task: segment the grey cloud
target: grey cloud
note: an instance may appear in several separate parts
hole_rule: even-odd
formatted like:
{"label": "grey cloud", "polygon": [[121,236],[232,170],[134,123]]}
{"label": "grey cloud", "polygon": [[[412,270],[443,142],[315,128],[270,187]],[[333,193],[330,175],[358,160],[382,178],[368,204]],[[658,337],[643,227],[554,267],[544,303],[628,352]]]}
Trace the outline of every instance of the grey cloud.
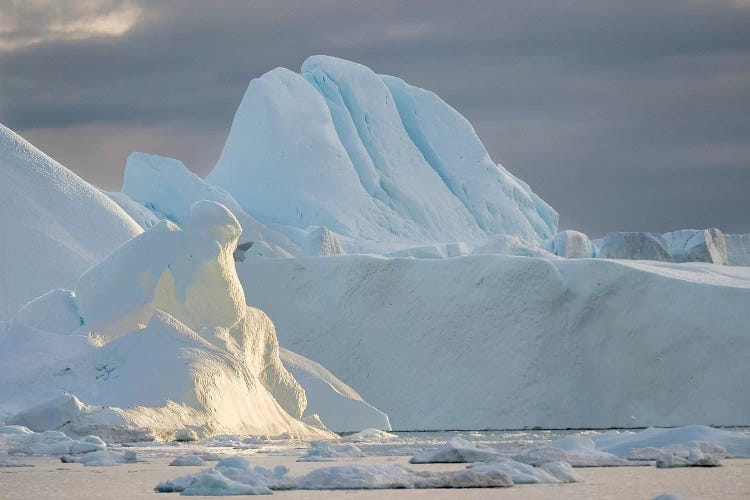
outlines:
{"label": "grey cloud", "polygon": [[[47,149],[85,177],[112,189],[118,187],[125,158],[117,162],[106,152],[148,148],[178,157],[201,174],[209,170],[249,80],[278,65],[298,69],[305,57],[318,52],[348,58],[436,92],[471,120],[493,157],[524,179],[562,214],[562,225],[598,234],[611,230],[671,230],[679,227],[713,225],[733,232],[750,232],[750,164],[750,119],[746,111],[750,96],[750,9],[731,2],[676,1],[566,2],[529,0],[524,2],[470,1],[352,2],[343,1],[205,2],[191,1],[144,2],[140,22],[124,36],[43,43],[0,54],[0,121],[19,131],[31,130]],[[96,140],[111,144],[109,149],[80,142],[81,131],[92,129],[101,124]],[[108,157],[97,163],[94,153]]]}

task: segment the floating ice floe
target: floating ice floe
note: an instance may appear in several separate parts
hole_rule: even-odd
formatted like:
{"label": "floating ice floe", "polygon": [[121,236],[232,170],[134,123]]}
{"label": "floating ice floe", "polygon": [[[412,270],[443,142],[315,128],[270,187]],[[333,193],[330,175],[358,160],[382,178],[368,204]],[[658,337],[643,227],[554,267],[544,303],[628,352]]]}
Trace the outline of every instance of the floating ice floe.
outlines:
{"label": "floating ice floe", "polygon": [[400,465],[356,464],[319,468],[296,480],[297,489],[317,490],[358,489],[412,489],[435,488],[485,488],[508,487],[513,485],[513,481],[507,473],[491,468],[477,470],[469,469],[442,472],[430,471],[419,471]]}
{"label": "floating ice floe", "polygon": [[247,459],[239,457],[230,457],[222,460],[213,467],[195,474],[190,474],[160,483],[154,489],[158,492],[180,492],[184,495],[222,495],[245,494],[270,494],[272,489],[294,489],[294,481],[288,476],[286,467],[280,466],[272,470],[257,466],[253,466]]}
{"label": "floating ice floe", "polygon": [[324,441],[312,441],[305,455],[297,459],[297,462],[318,462],[331,461],[348,458],[359,458],[367,456],[355,445],[350,443],[334,444]]}
{"label": "floating ice floe", "polygon": [[597,449],[623,457],[636,456],[637,450],[647,448],[668,448],[675,452],[681,446],[688,448],[693,448],[697,447],[705,453],[721,455],[721,449],[725,450],[725,456],[735,458],[750,458],[750,435],[740,432],[714,428],[701,425],[692,425],[683,427],[669,428],[649,428],[638,432],[628,431],[613,431],[590,435]]}
{"label": "floating ice floe", "polygon": [[101,439],[95,436],[87,436],[80,440],[75,440],[58,431],[47,431],[39,433],[33,433],[10,434],[0,435],[0,450],[10,454],[39,455],[70,454],[76,454],[92,452],[104,449],[106,445]]}
{"label": "floating ice floe", "polygon": [[391,441],[398,439],[398,435],[374,428],[368,428],[363,430],[343,437],[342,439],[349,442],[357,443],[374,442],[374,443]]}
{"label": "floating ice floe", "polygon": [[570,436],[556,441],[548,445],[535,446],[513,456],[514,460],[539,467],[545,463],[563,461],[574,467],[602,467],[639,465],[635,463],[609,453],[597,450],[594,441],[586,436]]}
{"label": "floating ice floe", "polygon": [[79,463],[85,466],[114,466],[129,463],[133,463],[137,461],[137,455],[135,451],[129,450],[122,451],[107,449],[101,449],[77,456],[64,456],[60,458],[63,463]]}
{"label": "floating ice floe", "polygon": [[415,456],[410,459],[410,463],[416,464],[433,463],[461,463],[486,462],[505,457],[496,450],[478,447],[473,443],[459,436],[450,439],[447,443],[436,450],[423,453]]}
{"label": "floating ice floe", "polygon": [[172,466],[200,466],[205,465],[205,461],[202,457],[197,455],[192,454],[190,455],[186,455],[180,456],[174,459],[169,465]]}
{"label": "floating ice floe", "polygon": [[506,474],[513,480],[514,484],[566,483],[580,482],[580,479],[570,464],[561,461],[545,463],[538,467],[518,462],[511,459],[501,459],[488,462],[479,462],[469,465],[468,468],[477,473],[488,473],[492,471],[499,472]]}

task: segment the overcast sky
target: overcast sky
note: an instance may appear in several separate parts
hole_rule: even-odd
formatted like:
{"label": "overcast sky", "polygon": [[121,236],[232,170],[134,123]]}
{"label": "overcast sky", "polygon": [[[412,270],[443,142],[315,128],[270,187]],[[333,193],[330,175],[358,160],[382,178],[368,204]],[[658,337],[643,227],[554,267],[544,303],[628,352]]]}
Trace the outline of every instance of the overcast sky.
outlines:
{"label": "overcast sky", "polygon": [[350,59],[434,91],[469,118],[495,160],[526,181],[561,214],[561,228],[575,228],[596,236],[611,230],[666,231],[681,228],[720,227],[723,231],[750,233],[750,0],[504,1],[441,0],[421,1],[234,1],[0,0],[0,120],[88,181],[110,190],[119,189],[127,153],[136,150],[176,157],[201,176],[210,171],[221,150],[235,110],[250,80],[279,65],[298,70],[306,56],[322,53]]}

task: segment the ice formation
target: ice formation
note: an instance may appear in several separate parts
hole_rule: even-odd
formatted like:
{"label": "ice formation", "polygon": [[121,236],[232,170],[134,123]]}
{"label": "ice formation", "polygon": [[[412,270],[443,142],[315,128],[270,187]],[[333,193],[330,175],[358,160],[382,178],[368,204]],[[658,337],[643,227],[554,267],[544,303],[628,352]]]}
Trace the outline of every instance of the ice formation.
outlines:
{"label": "ice formation", "polygon": [[394,430],[417,430],[548,427],[596,428],[694,424],[745,425],[750,411],[750,399],[736,396],[744,393],[750,347],[746,339],[747,323],[746,305],[750,300],[750,268],[699,263],[683,264],[596,259],[554,260],[493,255],[480,255],[449,259],[390,259],[353,255],[325,259],[307,258],[247,261],[237,266],[249,302],[265,310],[275,322],[282,345],[322,364],[355,388],[369,402],[388,414]]}
{"label": "ice formation", "polygon": [[324,441],[312,441],[305,455],[297,459],[298,462],[321,462],[352,458],[361,458],[367,456],[355,445],[350,443],[334,444]]}
{"label": "ice formation", "polygon": [[[125,244],[81,276],[74,291],[55,290],[30,303],[12,318],[8,329],[0,338],[0,392],[5,413],[23,410],[8,421],[37,429],[63,429],[76,435],[94,429],[114,440],[131,440],[143,428],[154,434],[140,438],[169,438],[185,428],[201,429],[205,435],[225,433],[330,437],[329,432],[311,427],[298,420],[306,407],[306,393],[281,363],[273,322],[261,311],[246,305],[243,289],[236,275],[232,254],[242,231],[239,222],[225,207],[210,200],[195,203],[182,229],[165,219]],[[86,406],[73,396],[56,396],[66,390],[90,404]],[[328,373],[332,384],[344,386]]]}
{"label": "ice formation", "polygon": [[142,232],[141,228],[118,206],[106,196],[0,123],[0,231],[3,243],[0,247],[0,320],[6,320],[27,302],[54,288],[72,288],[80,274],[125,241]]}
{"label": "ice formation", "polygon": [[[164,493],[179,492],[183,495],[212,495],[270,494],[275,490],[299,489],[304,490],[327,490],[460,488],[492,488],[513,486],[514,482],[502,467],[490,466],[443,472],[419,471],[400,465],[356,464],[318,468],[299,478],[290,478],[284,466],[271,470],[252,465],[246,458],[234,457],[221,461],[213,468],[160,483],[155,487],[155,491]],[[561,467],[553,470],[562,472]]]}
{"label": "ice formation", "polygon": [[558,233],[549,241],[549,251],[557,255],[568,259],[583,258],[589,258],[596,257],[596,251],[593,245],[587,236],[581,232],[570,230],[566,230]]}
{"label": "ice formation", "polygon": [[484,448],[479,448],[473,443],[459,436],[455,436],[444,445],[436,450],[417,455],[410,459],[410,463],[416,464],[429,463],[461,463],[484,462],[490,461],[503,457],[500,453],[495,450]]}
{"label": "ice formation", "polygon": [[390,243],[430,243],[452,241],[475,242],[495,233],[510,233],[532,241],[542,240],[554,234],[558,215],[524,184],[492,161],[467,120],[432,93],[408,85],[391,77],[379,76],[364,66],[332,57],[314,56],[304,62],[301,75],[279,67],[252,81],[236,113],[228,139],[218,163],[206,180],[229,191],[246,212],[265,223],[304,229],[310,226],[324,226],[347,239],[354,247]]}
{"label": "ice formation", "polygon": [[[750,458],[750,435],[739,432],[713,428],[701,425],[691,425],[686,427],[668,428],[649,428],[638,432],[614,431],[599,434],[592,437],[598,449],[623,457],[633,456],[634,450],[649,448],[666,448],[680,445],[685,446],[696,442],[709,443],[722,448],[729,457],[742,458]],[[716,449],[712,451],[704,448],[703,452],[719,453]]]}
{"label": "ice formation", "polygon": [[209,184],[188,170],[183,163],[177,160],[160,156],[141,153],[132,153],[128,158],[125,171],[122,192],[115,195],[114,199],[124,206],[131,204],[147,207],[157,218],[169,220],[181,226],[188,220],[193,203],[203,200],[214,201],[223,205],[237,218],[242,227],[242,242],[253,242],[252,252],[268,257],[287,257],[298,252],[297,246],[285,236],[267,227],[246,213],[228,192],[217,186]]}
{"label": "ice formation", "polygon": [[369,404],[353,389],[339,380],[321,365],[281,347],[280,356],[285,368],[291,373],[304,389],[308,399],[308,404],[305,410],[305,416],[318,415],[324,425],[329,429],[336,432],[346,432],[359,431],[369,428],[376,428],[386,430],[391,430],[391,426],[387,415]]}
{"label": "ice formation", "polygon": [[172,466],[201,466],[205,465],[205,461],[198,455],[191,454],[187,455],[180,456],[174,459],[169,465]]}
{"label": "ice formation", "polygon": [[513,459],[520,462],[536,466],[541,466],[549,462],[562,461],[574,467],[597,467],[630,466],[635,464],[626,459],[601,450],[596,449],[596,445],[592,439],[586,436],[571,436],[556,441],[548,445],[541,445],[530,448],[514,456]]}

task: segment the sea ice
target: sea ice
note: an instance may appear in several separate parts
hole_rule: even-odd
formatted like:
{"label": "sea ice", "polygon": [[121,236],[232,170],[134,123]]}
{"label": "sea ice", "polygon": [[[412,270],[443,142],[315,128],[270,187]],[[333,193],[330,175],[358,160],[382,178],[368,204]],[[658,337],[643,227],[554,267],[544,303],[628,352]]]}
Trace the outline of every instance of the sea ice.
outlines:
{"label": "sea ice", "polygon": [[367,456],[356,445],[349,443],[337,444],[333,444],[323,441],[312,441],[305,455],[297,459],[298,462],[317,462],[332,461],[347,458],[359,458]]}
{"label": "sea ice", "polygon": [[78,456],[64,456],[60,458],[63,463],[79,463],[85,466],[114,466],[129,463],[133,463],[137,461],[137,456],[135,451],[129,450],[122,451],[106,449],[100,449]]}
{"label": "sea ice", "polygon": [[503,458],[503,455],[496,450],[478,447],[473,443],[459,436],[450,439],[446,444],[434,451],[429,451],[411,458],[409,462],[414,464],[435,463],[458,463],[487,462],[496,459]]}
{"label": "sea ice", "polygon": [[200,466],[205,465],[205,462],[201,456],[190,454],[192,455],[185,455],[177,457],[168,465],[172,466]]}

